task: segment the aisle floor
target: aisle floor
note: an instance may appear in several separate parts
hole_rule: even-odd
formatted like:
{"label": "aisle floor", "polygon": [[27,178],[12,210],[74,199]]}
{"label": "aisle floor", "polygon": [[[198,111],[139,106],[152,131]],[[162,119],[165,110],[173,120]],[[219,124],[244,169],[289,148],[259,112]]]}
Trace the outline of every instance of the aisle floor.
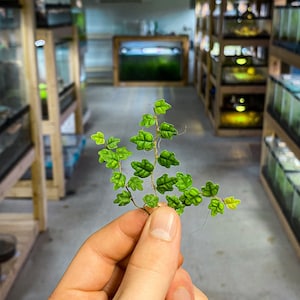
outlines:
{"label": "aisle floor", "polygon": [[[268,199],[259,179],[260,137],[216,137],[193,87],[182,87],[178,88],[130,87],[91,86],[87,88],[85,95],[92,115],[86,127],[86,137],[99,130],[125,139],[137,132],[141,114],[149,112],[155,99],[164,98],[174,107],[166,116],[166,121],[174,124],[182,134],[174,139],[170,145],[181,162],[180,170],[189,172],[201,186],[205,180],[210,179],[221,184],[221,195],[234,195],[243,201],[239,209],[214,218],[210,217],[204,205],[197,208],[188,208],[182,218],[183,229],[182,252],[185,258],[184,266],[190,273],[196,285],[203,289],[211,300],[284,300],[300,300],[300,263]],[[92,233],[131,207],[119,207],[113,204],[114,195],[109,182],[110,172],[97,163],[98,147],[88,138],[86,148],[68,185],[69,193],[62,201],[48,201],[48,230],[39,236],[25,264],[8,296],[7,300],[36,300],[47,299],[75,253],[85,239]],[[31,211],[31,200],[5,200],[0,207],[0,211]]]}

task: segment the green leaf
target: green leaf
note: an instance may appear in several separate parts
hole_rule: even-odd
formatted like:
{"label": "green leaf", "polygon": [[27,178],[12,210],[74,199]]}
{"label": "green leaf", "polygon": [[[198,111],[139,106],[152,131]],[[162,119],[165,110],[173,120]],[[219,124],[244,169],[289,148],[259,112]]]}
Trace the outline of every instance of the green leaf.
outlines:
{"label": "green leaf", "polygon": [[172,191],[173,190],[173,186],[176,184],[177,180],[177,178],[175,177],[169,177],[168,174],[165,174],[163,175],[157,179],[156,183],[157,187],[156,187],[158,192],[162,194],[163,194],[168,191]]}
{"label": "green leaf", "polygon": [[236,209],[238,205],[239,205],[241,201],[238,199],[236,199],[232,196],[228,197],[227,197],[223,199],[224,204],[225,204],[228,209],[232,209],[232,210]]}
{"label": "green leaf", "polygon": [[179,171],[176,175],[177,179],[176,188],[177,186],[178,190],[182,192],[191,187],[193,182],[192,180],[192,176],[189,174],[184,174],[180,172]]}
{"label": "green leaf", "polygon": [[172,165],[175,166],[179,165],[179,161],[175,158],[175,154],[172,152],[166,151],[168,150],[163,150],[158,158],[158,163],[162,166],[167,167],[165,168],[170,168]]}
{"label": "green leaf", "polygon": [[142,191],[143,189],[143,180],[142,180],[139,178],[135,176],[132,176],[129,180],[127,184],[129,188],[130,188],[134,191],[138,190]]}
{"label": "green leaf", "polygon": [[174,127],[175,126],[166,122],[162,122],[160,125],[160,131],[159,131],[161,138],[172,140],[173,136],[177,135],[177,129]]}
{"label": "green leaf", "polygon": [[113,183],[114,183],[114,190],[116,190],[120,188],[123,188],[125,186],[126,180],[126,176],[120,172],[113,172],[112,176],[110,181]]}
{"label": "green leaf", "polygon": [[125,146],[123,147],[117,148],[116,150],[116,154],[119,160],[125,160],[130,156],[132,155],[132,151],[131,153]]}
{"label": "green leaf", "polygon": [[166,114],[167,113],[165,112],[171,108],[171,105],[167,103],[164,99],[158,99],[160,100],[156,100],[156,102],[154,104],[154,112],[158,115],[162,114]]}
{"label": "green leaf", "polygon": [[119,160],[116,154],[116,153],[111,150],[107,149],[103,149],[98,152],[99,156],[99,162],[101,163],[106,162],[106,167],[111,169],[115,169],[119,167]]}
{"label": "green leaf", "polygon": [[145,203],[148,207],[152,208],[157,207],[159,200],[159,199],[156,195],[152,194],[148,194],[143,197],[144,204]]}
{"label": "green leaf", "polygon": [[202,198],[200,192],[197,188],[193,187],[189,188],[191,189],[186,190],[180,198],[181,201],[187,206],[193,205],[197,206],[198,205],[202,202]]}
{"label": "green leaf", "polygon": [[114,201],[114,203],[119,205],[120,206],[124,206],[130,203],[131,201],[131,196],[130,192],[129,192],[125,190],[121,193],[117,194],[117,197]]}
{"label": "green leaf", "polygon": [[219,185],[217,184],[212,183],[214,182],[208,181],[207,181],[205,186],[204,186],[201,188],[202,194],[204,197],[212,197],[216,196],[219,190]]}
{"label": "green leaf", "polygon": [[110,137],[109,138],[107,142],[107,145],[106,145],[108,149],[116,149],[118,146],[119,141],[120,143],[120,139],[118,138],[116,138],[112,136]]}
{"label": "green leaf", "polygon": [[145,178],[151,175],[154,168],[153,164],[150,163],[147,159],[143,159],[141,162],[133,161],[131,164],[132,168],[135,170],[134,175],[139,177],[141,178]]}
{"label": "green leaf", "polygon": [[181,202],[177,196],[173,195],[174,196],[167,195],[166,198],[168,205],[169,206],[175,209],[178,214],[181,215],[184,211],[185,205]]}
{"label": "green leaf", "polygon": [[155,125],[155,120],[156,122],[155,116],[154,116],[151,114],[144,114],[141,121],[139,125],[142,127],[146,127],[148,128],[154,125]]}
{"label": "green leaf", "polygon": [[138,135],[134,136],[130,138],[130,141],[136,144],[136,145],[137,150],[144,150],[148,151],[153,149],[154,145],[154,141],[153,136],[150,132],[142,131],[144,130],[139,130]]}
{"label": "green leaf", "polygon": [[98,132],[96,133],[91,135],[91,139],[98,145],[105,144],[105,138],[104,133],[100,132]]}
{"label": "green leaf", "polygon": [[219,214],[223,214],[224,210],[224,203],[217,198],[212,198],[209,205],[208,206],[208,207],[211,211],[211,215],[214,216],[216,216],[219,212]]}

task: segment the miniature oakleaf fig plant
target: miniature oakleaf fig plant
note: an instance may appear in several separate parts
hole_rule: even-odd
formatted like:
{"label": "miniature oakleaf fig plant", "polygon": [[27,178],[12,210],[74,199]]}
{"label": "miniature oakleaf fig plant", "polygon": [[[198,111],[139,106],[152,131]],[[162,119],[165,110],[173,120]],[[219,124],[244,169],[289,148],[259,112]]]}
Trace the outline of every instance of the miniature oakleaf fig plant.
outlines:
{"label": "miniature oakleaf fig plant", "polygon": [[[103,132],[97,132],[90,137],[98,145],[102,145],[101,149],[98,153],[100,163],[105,163],[107,168],[112,169],[112,175],[110,180],[113,185],[114,190],[120,190],[113,202],[121,206],[132,203],[137,207],[141,208],[147,211],[147,207],[154,208],[161,205],[162,202],[175,209],[180,216],[184,211],[185,207],[193,205],[197,206],[202,203],[204,198],[209,199],[208,208],[213,216],[219,214],[223,214],[225,207],[229,209],[235,209],[241,201],[231,196],[224,198],[218,197],[219,185],[208,180],[200,189],[194,186],[192,175],[179,172],[172,176],[167,173],[155,176],[155,169],[160,168],[166,170],[181,164],[174,152],[165,149],[160,150],[161,140],[172,140],[174,136],[178,135],[178,132],[174,125],[160,120],[160,117],[165,114],[172,106],[163,99],[155,100],[153,108],[153,113],[144,114],[139,124],[141,128],[138,133],[130,138],[130,142],[135,144],[137,150],[152,153],[150,160],[146,157],[141,160],[135,160],[131,161],[132,175],[125,174],[123,170],[124,161],[128,160],[133,153],[124,146],[119,146],[121,140],[113,136],[106,138]],[[152,192],[143,195],[143,205],[138,205],[133,192],[140,191],[144,191],[145,184],[150,184]],[[164,195],[164,200],[161,199],[160,195]]]}

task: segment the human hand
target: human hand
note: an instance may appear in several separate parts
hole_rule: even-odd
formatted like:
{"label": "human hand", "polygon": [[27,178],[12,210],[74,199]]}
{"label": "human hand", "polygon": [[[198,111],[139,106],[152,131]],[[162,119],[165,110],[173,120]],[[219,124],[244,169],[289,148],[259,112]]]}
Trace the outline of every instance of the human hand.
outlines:
{"label": "human hand", "polygon": [[139,300],[206,300],[206,296],[192,284],[189,274],[181,267],[182,259],[180,252],[181,226],[179,217],[174,210],[168,207],[160,207],[152,212],[150,216],[142,210],[133,210],[121,216],[95,233],[83,244],[56,288],[49,299],[52,300],[71,299],[108,300],[106,299]]}

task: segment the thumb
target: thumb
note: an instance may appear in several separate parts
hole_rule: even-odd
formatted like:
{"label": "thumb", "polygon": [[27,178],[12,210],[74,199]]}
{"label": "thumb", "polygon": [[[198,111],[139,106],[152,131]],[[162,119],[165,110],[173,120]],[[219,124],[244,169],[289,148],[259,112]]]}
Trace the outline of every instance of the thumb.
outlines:
{"label": "thumb", "polygon": [[179,217],[175,211],[168,207],[160,207],[152,212],[147,221],[144,228],[139,241],[130,259],[122,282],[114,298],[114,299],[131,300],[154,300],[152,299],[161,300],[165,299],[166,295],[178,268],[178,262],[180,251],[181,226]]}

